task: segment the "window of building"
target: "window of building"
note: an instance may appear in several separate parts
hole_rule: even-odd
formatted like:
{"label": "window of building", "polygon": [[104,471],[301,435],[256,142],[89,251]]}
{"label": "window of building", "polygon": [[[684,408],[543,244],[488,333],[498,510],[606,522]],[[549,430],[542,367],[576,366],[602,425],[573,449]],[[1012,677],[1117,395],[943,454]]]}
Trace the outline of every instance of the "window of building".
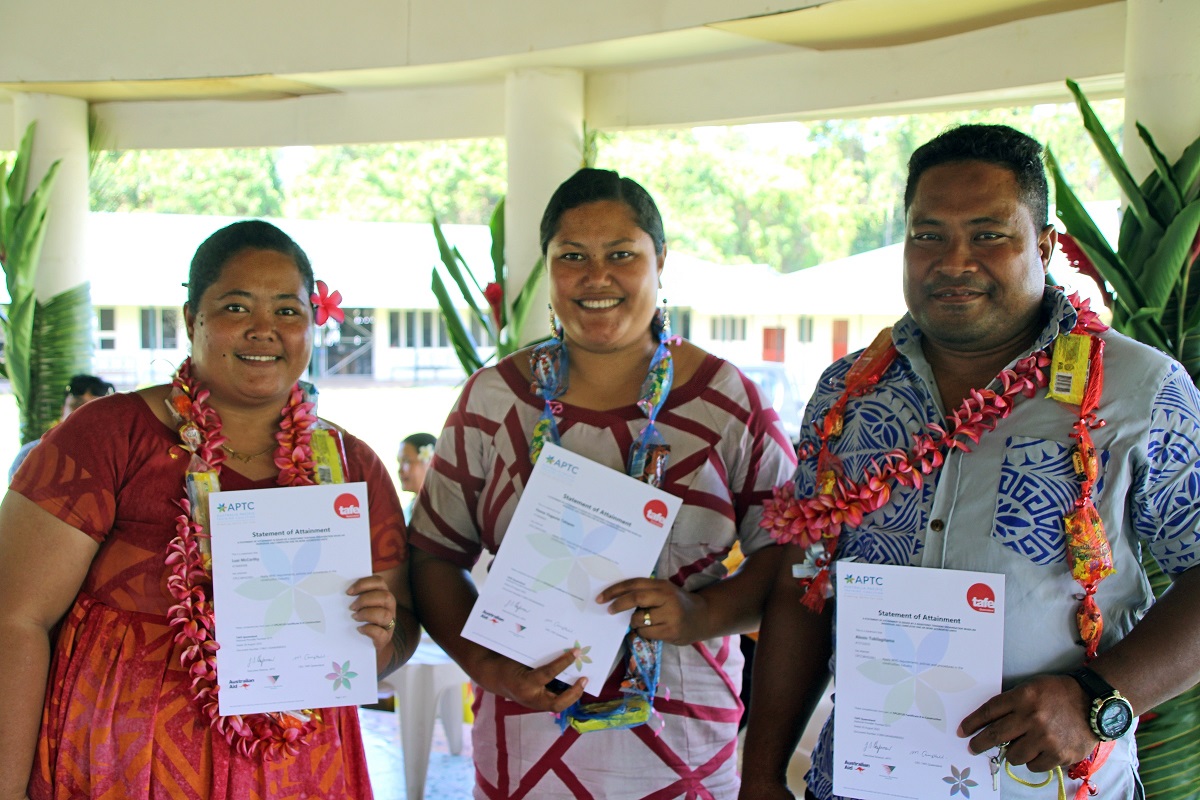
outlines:
{"label": "window of building", "polygon": [[809,343],[813,341],[814,320],[811,316],[800,316],[798,319],[798,341],[805,343]]}
{"label": "window of building", "polygon": [[718,316],[711,319],[711,339],[718,341],[744,341],[746,337],[746,318],[733,316]]}
{"label": "window of building", "polygon": [[115,308],[107,307],[96,308],[97,320],[97,327],[96,348],[102,350],[115,350]]}
{"label": "window of building", "polygon": [[171,308],[141,308],[141,349],[164,349],[173,350],[179,348],[179,310]]}

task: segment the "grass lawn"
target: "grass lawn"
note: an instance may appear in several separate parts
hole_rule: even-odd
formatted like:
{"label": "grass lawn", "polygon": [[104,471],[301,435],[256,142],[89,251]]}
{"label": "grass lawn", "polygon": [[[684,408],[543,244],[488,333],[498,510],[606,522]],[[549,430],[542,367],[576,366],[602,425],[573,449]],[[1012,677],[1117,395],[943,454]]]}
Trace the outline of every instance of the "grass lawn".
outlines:
{"label": "grass lawn", "polygon": [[[460,386],[403,387],[397,386],[364,386],[344,387],[331,384],[320,387],[318,412],[322,417],[341,426],[370,445],[389,469],[399,492],[396,457],[400,441],[411,433],[423,431],[437,435],[460,391]],[[0,394],[0,466],[5,474],[20,446],[18,413],[15,398],[10,394]]]}

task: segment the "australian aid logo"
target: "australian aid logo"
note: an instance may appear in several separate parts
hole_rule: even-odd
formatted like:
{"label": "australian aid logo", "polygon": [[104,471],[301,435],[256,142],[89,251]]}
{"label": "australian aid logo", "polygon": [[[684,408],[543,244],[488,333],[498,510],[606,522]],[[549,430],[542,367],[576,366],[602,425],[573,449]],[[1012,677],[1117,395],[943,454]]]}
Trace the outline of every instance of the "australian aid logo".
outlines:
{"label": "australian aid logo", "polygon": [[983,583],[976,583],[968,588],[966,596],[969,606],[974,610],[983,613],[995,613],[995,593],[991,587]]}
{"label": "australian aid logo", "polygon": [[345,519],[358,519],[361,515],[360,502],[354,494],[347,492],[339,495],[334,502],[334,509],[338,516]]}
{"label": "australian aid logo", "polygon": [[668,513],[668,509],[666,505],[663,501],[656,499],[652,499],[646,503],[643,510],[644,518],[651,524],[657,527],[663,527],[667,519]]}

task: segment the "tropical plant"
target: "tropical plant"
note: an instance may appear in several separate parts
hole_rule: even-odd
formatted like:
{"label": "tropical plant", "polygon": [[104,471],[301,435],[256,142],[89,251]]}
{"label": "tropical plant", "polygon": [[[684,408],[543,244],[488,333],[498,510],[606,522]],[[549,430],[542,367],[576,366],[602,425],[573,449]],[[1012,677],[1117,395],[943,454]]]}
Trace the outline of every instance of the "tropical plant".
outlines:
{"label": "tropical plant", "polygon": [[[508,271],[504,253],[504,198],[500,198],[494,210],[489,223],[494,280],[482,285],[457,248],[448,243],[435,214],[431,220],[438,245],[442,266],[457,287],[462,299],[496,346],[494,357],[498,360],[522,347],[519,337],[544,269],[544,261],[539,258],[525,283],[510,301]],[[459,302],[452,297],[436,266],[432,273],[432,288],[441,309],[452,345],[467,376],[484,366],[486,362],[479,352],[479,346],[468,325],[459,313]]]}
{"label": "tropical plant", "polygon": [[4,357],[0,372],[9,381],[20,411],[20,439],[23,444],[40,437],[61,415],[64,387],[71,375],[87,371],[90,360],[90,324],[92,314],[87,283],[69,290],[41,303],[36,300],[34,282],[46,231],[48,199],[60,164],[55,160],[35,189],[27,196],[31,151],[37,123],[29,123],[10,167],[7,161],[0,162],[0,265],[3,269],[10,301],[6,314],[0,313],[0,328],[4,335]]}
{"label": "tropical plant", "polygon": [[[1065,180],[1051,153],[1047,156],[1055,180],[1057,214],[1065,226],[1064,249],[1075,264],[1108,285],[1115,329],[1168,353],[1184,365],[1195,382],[1200,374],[1200,138],[1187,147],[1176,164],[1170,164],[1141,123],[1136,128],[1152,159],[1155,171],[1139,184],[1109,138],[1076,82],[1066,81],[1081,111],[1084,126],[1129,202],[1120,222],[1118,245],[1113,250]],[[1157,800],[1200,800],[1200,686],[1194,688],[1143,716],[1137,732],[1141,775],[1149,798]],[[1159,597],[1171,583],[1148,554],[1143,559],[1155,596]]]}

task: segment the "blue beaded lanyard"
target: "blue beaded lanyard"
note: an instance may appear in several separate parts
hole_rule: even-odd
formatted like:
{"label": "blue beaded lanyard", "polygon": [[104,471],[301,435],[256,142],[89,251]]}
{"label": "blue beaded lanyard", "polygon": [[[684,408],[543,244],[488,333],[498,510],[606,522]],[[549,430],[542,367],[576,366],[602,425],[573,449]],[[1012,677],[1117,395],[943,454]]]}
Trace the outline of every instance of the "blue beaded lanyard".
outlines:
{"label": "blue beaded lanyard", "polygon": [[[563,732],[569,726],[580,732],[629,728],[649,722],[660,673],[662,642],[646,640],[631,628],[628,640],[630,653],[625,676],[621,683],[622,698],[610,701],[585,704],[577,702],[556,717]],[[670,449],[655,425],[656,417],[668,398],[674,378],[673,359],[668,345],[671,335],[665,312],[659,311],[663,318],[656,347],[637,405],[648,418],[648,423],[631,446],[627,467],[628,474],[653,486],[660,486],[666,471]],[[569,368],[567,348],[561,334],[531,351],[532,390],[546,401],[530,437],[530,463],[535,463],[545,443],[561,444],[555,415],[563,409],[557,398],[567,392]]]}

